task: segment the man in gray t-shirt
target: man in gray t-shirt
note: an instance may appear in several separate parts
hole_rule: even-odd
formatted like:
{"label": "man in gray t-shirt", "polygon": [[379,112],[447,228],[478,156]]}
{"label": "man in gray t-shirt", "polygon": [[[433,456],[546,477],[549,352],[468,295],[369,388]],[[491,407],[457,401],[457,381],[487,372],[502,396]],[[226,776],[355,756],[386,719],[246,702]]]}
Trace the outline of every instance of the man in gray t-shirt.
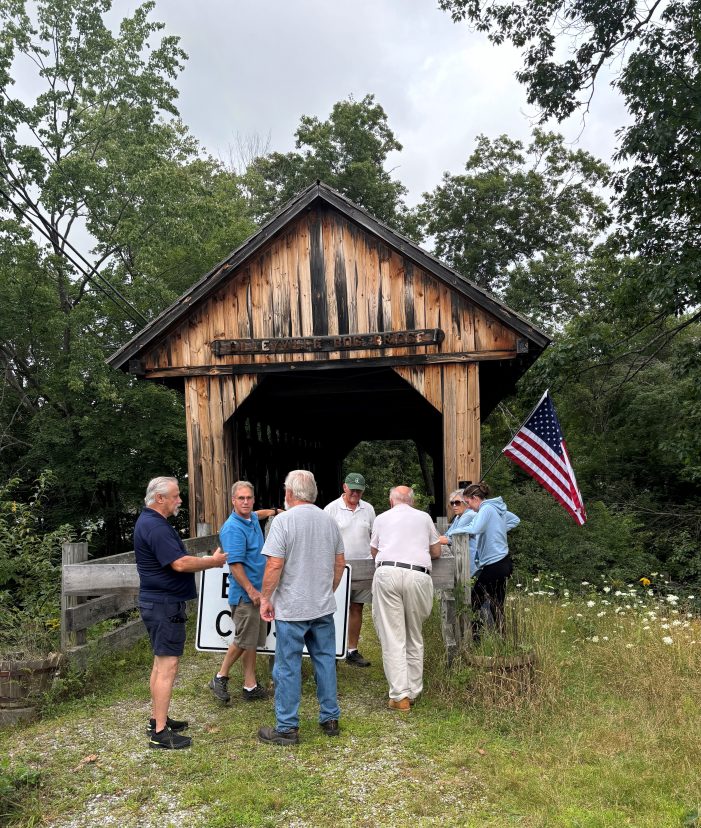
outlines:
{"label": "man in gray t-shirt", "polygon": [[337,698],[336,682],[334,613],[336,608],[334,592],[340,581],[345,565],[342,540],[335,521],[314,505],[318,491],[312,472],[297,470],[289,473],[285,481],[286,512],[275,518],[261,554],[267,557],[261,593],[260,614],[264,621],[276,620],[276,648],[274,668],[276,728],[261,727],[258,734],[260,741],[282,745],[297,744],[299,723],[298,710],[301,698],[301,659],[305,644],[313,662],[320,710],[319,723],[326,736],[339,735],[338,721],[340,714]]}

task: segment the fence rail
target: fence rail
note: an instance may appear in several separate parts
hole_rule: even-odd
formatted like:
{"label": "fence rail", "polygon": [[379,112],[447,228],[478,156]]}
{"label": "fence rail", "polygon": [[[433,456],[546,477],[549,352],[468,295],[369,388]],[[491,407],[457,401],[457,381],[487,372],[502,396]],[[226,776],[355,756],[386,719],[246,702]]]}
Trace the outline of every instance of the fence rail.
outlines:
{"label": "fence rail", "polygon": [[[78,666],[84,665],[90,651],[87,641],[87,630],[96,624],[136,609],[139,580],[133,551],[100,559],[88,560],[88,545],[84,543],[63,544],[62,556],[61,649]],[[470,604],[469,565],[467,536],[454,536],[451,552],[444,548],[442,557],[433,561],[432,580],[440,601],[441,624],[448,660],[452,659],[467,639],[467,614],[461,610]],[[101,651],[122,649],[135,643],[146,632],[141,619],[134,619],[103,635],[93,645]],[[370,589],[374,572],[374,560],[351,561],[351,585],[353,589]],[[183,540],[189,554],[208,554],[220,544],[218,534],[207,534]],[[202,526],[199,531],[208,531],[208,527]]]}

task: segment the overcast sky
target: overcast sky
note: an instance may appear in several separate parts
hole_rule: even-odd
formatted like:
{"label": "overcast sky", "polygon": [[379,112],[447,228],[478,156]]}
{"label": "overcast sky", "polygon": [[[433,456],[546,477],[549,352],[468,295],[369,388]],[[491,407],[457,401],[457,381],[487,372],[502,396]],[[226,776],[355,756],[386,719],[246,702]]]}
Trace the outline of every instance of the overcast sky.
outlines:
{"label": "overcast sky", "polygon": [[[334,103],[352,94],[357,100],[372,92],[388,114],[388,122],[405,149],[390,160],[397,176],[408,188],[410,205],[439,183],[443,171],[461,172],[479,133],[492,137],[505,133],[514,138],[528,139],[537,113],[526,104],[525,92],[513,76],[520,63],[518,53],[509,46],[494,47],[481,35],[470,32],[466,24],[454,24],[449,15],[438,9],[435,0],[198,0],[158,0],[152,17],[165,23],[169,34],[177,34],[190,58],[177,84],[181,92],[179,106],[182,118],[206,149],[216,156],[226,157],[236,135],[270,137],[270,150],[287,151],[293,148],[295,130],[302,114],[327,118]],[[557,128],[575,145],[609,161],[615,145],[614,130],[625,121],[625,111],[618,97],[602,84],[583,127],[580,116]],[[113,9],[121,16],[136,3],[117,0]]]}

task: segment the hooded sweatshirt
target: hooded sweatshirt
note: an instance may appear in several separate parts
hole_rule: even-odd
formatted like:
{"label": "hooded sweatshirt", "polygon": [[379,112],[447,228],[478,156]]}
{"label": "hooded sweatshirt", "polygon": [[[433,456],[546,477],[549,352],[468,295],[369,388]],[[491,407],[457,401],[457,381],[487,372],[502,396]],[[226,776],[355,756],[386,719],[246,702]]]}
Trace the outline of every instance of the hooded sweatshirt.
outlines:
{"label": "hooded sweatshirt", "polygon": [[477,546],[475,558],[475,573],[487,565],[496,563],[508,555],[507,532],[519,524],[520,520],[516,515],[508,511],[502,497],[496,497],[482,502],[476,516],[469,525],[461,529],[466,533],[477,537]]}

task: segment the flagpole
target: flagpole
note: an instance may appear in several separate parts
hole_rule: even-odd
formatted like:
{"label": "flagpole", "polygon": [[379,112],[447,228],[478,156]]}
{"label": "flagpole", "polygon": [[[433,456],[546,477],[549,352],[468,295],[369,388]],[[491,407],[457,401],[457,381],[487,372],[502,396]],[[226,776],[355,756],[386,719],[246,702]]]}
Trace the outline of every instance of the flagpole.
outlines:
{"label": "flagpole", "polygon": [[[507,447],[515,435],[520,431],[536,410],[542,403],[545,398],[549,393],[549,389],[546,389],[538,402],[520,425],[519,428],[512,432],[511,440],[507,444]],[[498,456],[485,472],[482,474],[479,482],[482,482],[500,459],[502,459],[504,449],[502,449]]]}

